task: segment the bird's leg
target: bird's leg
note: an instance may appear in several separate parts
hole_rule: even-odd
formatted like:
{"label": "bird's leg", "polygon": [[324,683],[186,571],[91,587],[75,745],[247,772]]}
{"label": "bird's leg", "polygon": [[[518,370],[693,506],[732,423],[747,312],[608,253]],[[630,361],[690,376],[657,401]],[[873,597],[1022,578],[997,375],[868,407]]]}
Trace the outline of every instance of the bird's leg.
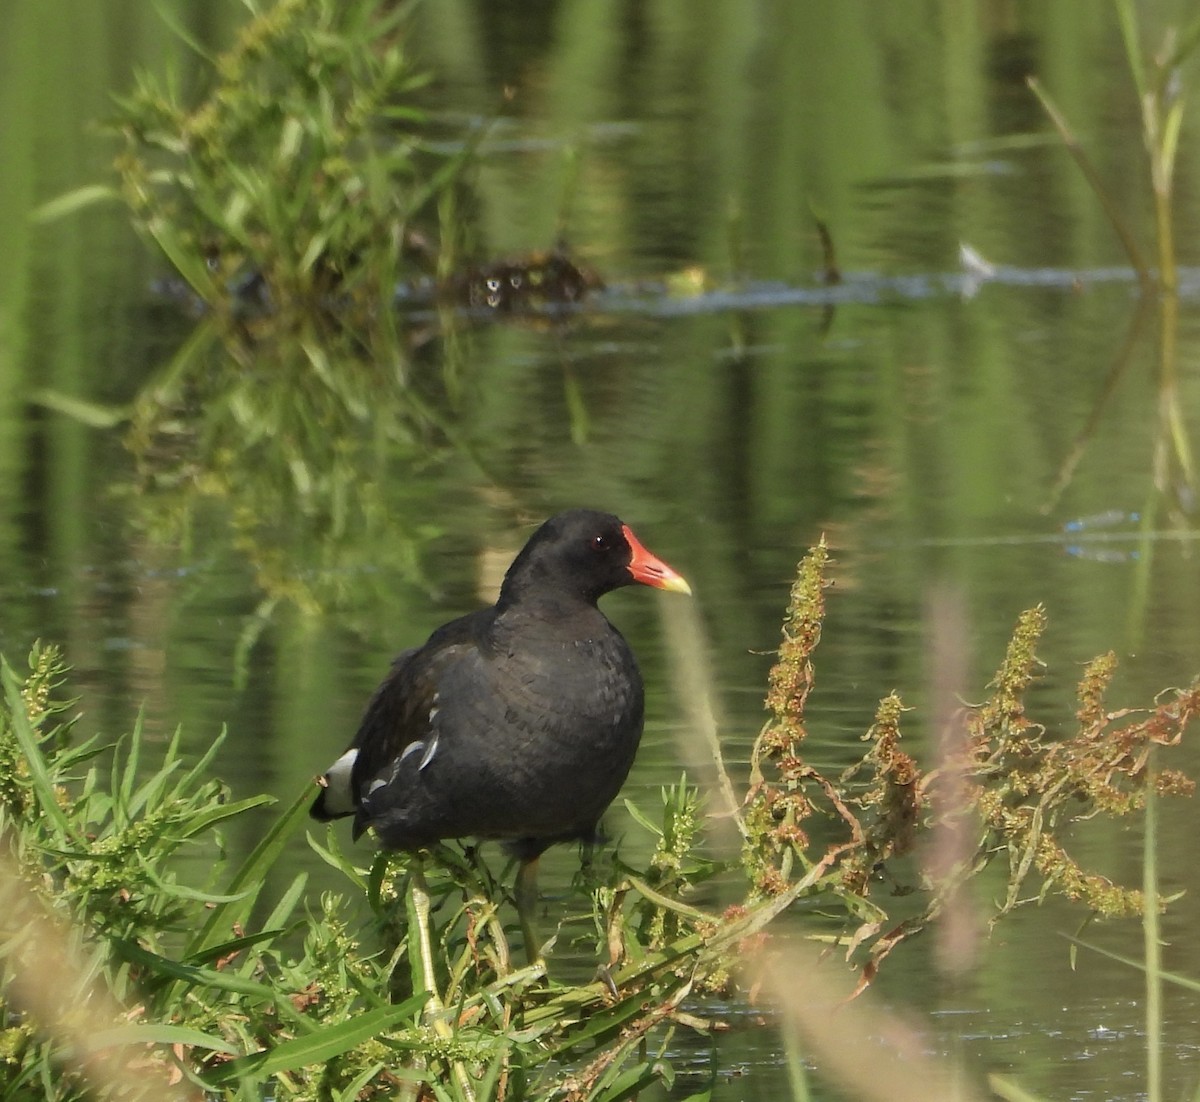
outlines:
{"label": "bird's leg", "polygon": [[410,901],[412,925],[416,929],[420,962],[414,966],[413,982],[415,987],[426,995],[427,999],[425,1014],[427,1021],[440,1014],[444,1009],[437,991],[433,962],[432,943],[429,925],[431,904],[428,887],[424,874],[424,854],[416,854],[413,859],[410,872]]}
{"label": "bird's leg", "polygon": [[[423,1014],[424,1021],[442,1040],[453,1040],[453,1031],[445,1016],[445,1007],[437,988],[429,923],[431,904],[428,886],[424,874],[425,853],[418,853],[413,857],[409,895],[410,936],[415,926],[420,962],[413,962],[413,985],[425,995],[426,1001]],[[462,1098],[469,1102],[474,1102],[475,1096],[471,1078],[464,1064],[455,1060],[451,1066]],[[423,1066],[425,1059],[422,1055],[418,1060],[418,1066]],[[412,952],[412,945],[410,940],[410,957]]]}
{"label": "bird's leg", "polygon": [[514,897],[524,940],[527,959],[529,964],[536,964],[539,958],[539,944],[536,929],[536,911],[538,900],[537,877],[538,857],[520,861],[514,887]]}

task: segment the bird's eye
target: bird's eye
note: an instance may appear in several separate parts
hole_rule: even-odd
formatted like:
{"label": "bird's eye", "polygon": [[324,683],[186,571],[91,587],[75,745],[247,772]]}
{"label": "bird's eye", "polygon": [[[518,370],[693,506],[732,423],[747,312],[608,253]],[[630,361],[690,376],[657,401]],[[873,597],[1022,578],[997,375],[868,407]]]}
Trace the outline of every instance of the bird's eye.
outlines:
{"label": "bird's eye", "polygon": [[600,551],[608,551],[612,545],[611,540],[606,535],[598,534],[591,538],[591,546],[593,550]]}

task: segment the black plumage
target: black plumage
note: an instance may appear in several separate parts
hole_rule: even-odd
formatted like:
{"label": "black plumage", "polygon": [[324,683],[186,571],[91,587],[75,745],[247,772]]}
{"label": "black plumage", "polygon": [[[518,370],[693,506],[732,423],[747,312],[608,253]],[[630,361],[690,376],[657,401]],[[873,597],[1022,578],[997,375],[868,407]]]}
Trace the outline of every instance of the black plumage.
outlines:
{"label": "black plumage", "polygon": [[469,836],[506,840],[526,863],[554,842],[593,837],[601,815],[617,794],[633,763],[643,727],[643,685],[636,661],[623,637],[596,606],[603,594],[634,582],[690,593],[681,576],[645,550],[625,525],[613,515],[580,509],[558,514],[540,527],[510,566],[495,605],[463,616],[436,630],[423,646],[401,653],[368,705],[351,747],[325,776],[311,813],[319,819],[353,815],[355,838],[370,827],[387,849],[415,850],[445,839]]}

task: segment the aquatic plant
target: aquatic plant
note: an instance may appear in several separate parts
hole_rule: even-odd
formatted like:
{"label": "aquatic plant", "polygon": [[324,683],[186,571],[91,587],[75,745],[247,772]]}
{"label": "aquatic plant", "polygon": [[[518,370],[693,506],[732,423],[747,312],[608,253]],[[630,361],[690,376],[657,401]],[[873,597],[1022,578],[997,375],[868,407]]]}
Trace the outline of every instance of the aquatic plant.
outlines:
{"label": "aquatic plant", "polygon": [[[846,938],[847,957],[859,962],[864,986],[896,945],[929,926],[963,882],[1003,855],[1008,861],[1008,887],[991,921],[1023,903],[1056,892],[1104,917],[1139,915],[1144,906],[1141,894],[1080,866],[1058,838],[1067,823],[1097,815],[1124,816],[1145,806],[1147,780],[1161,795],[1191,795],[1194,783],[1173,769],[1147,773],[1146,762],[1153,747],[1175,745],[1200,704],[1200,683],[1167,692],[1151,709],[1108,711],[1103,697],[1117,664],[1111,653],[1090,662],[1078,687],[1077,730],[1066,737],[1027,717],[1024,699],[1041,666],[1034,650],[1047,624],[1044,609],[1023,612],[984,703],[963,709],[955,719],[959,736],[944,759],[923,770],[901,746],[902,700],[893,692],[880,701],[863,760],[836,778],[826,777],[803,759],[804,704],[813,686],[812,656],[823,623],[826,550],[822,544],[801,565],[784,623],[783,638],[766,703],[772,715],[755,742],[745,820],[748,830],[744,858],[754,898],[793,891],[798,873],[822,872],[810,892],[836,894],[849,916],[862,919]],[[913,850],[920,834],[963,828],[974,832],[969,849],[941,873],[894,871],[895,862]],[[924,908],[892,924],[872,889],[882,886],[926,897]],[[816,842],[806,827],[812,819],[839,824],[840,837]]]}
{"label": "aquatic plant", "polygon": [[1157,271],[1152,270],[1127,219],[1087,152],[1071,130],[1070,125],[1039,80],[1031,76],[1028,83],[1096,195],[1128,255],[1144,287],[1156,286],[1172,294],[1177,289],[1178,279],[1173,220],[1174,175],[1185,102],[1183,69],[1200,42],[1200,17],[1193,17],[1185,26],[1169,28],[1159,51],[1149,58],[1144,54],[1139,14],[1132,0],[1113,0],[1141,115],[1143,141],[1147,158],[1153,204],[1157,262]]}
{"label": "aquatic plant", "polygon": [[227,313],[267,308],[297,315],[321,312],[360,324],[391,301],[403,252],[426,240],[419,229],[437,225],[437,202],[467,160],[470,141],[451,152],[435,151],[428,122],[413,95],[427,79],[407,50],[405,28],[411,5],[367,0],[282,0],[266,6],[246,2],[251,15],[231,46],[207,66],[209,87],[195,102],[185,102],[173,82],[142,71],[132,92],[121,99],[115,124],[125,146],[117,161],[124,196],[140,229],[156,243],[193,290],[212,308]]}
{"label": "aquatic plant", "polygon": [[[985,700],[954,717],[959,736],[932,767],[922,767],[901,745],[902,703],[895,693],[881,699],[859,764],[828,778],[803,758],[807,701],[814,687],[829,558],[823,542],[799,566],[767,692],[768,718],[755,743],[748,783],[730,811],[745,842],[740,861],[715,861],[704,841],[705,798],[686,778],[664,791],[660,815],[633,807],[635,819],[657,839],[645,868],[632,868],[619,855],[588,865],[551,941],[571,939],[601,965],[594,980],[569,984],[548,973],[545,961],[515,968],[507,939],[505,881],[475,849],[446,844],[424,859],[379,853],[365,866],[342,851],[334,828],[308,842],[347,882],[352,897],[309,898],[306,876],[284,873],[285,847],[305,820],[311,791],[301,792],[236,869],[228,866],[218,828],[265,803],[264,796],[236,800],[208,774],[214,750],[185,768],[175,739],[157,766],[147,767],[139,730],[116,747],[75,739],[55,651],[38,648],[21,678],[3,663],[0,891],[4,898],[0,999],[9,1023],[0,1041],[6,1095],[73,1099],[94,1088],[115,1096],[169,1097],[173,1085],[193,1084],[223,1097],[254,1097],[267,1080],[279,1099],[402,1097],[454,1100],[620,1100],[674,1076],[667,1055],[674,1031],[715,1031],[704,997],[711,991],[767,992],[822,1045],[820,1024],[789,995],[780,977],[799,975],[791,939],[771,937],[796,900],[813,899],[841,918],[831,935],[827,918],[816,938],[839,945],[858,976],[850,994],[862,992],[892,950],[948,912],[960,887],[998,857],[1008,861],[1008,888],[994,918],[1031,899],[1057,892],[1101,915],[1156,914],[1162,903],[1150,874],[1143,892],[1118,886],[1072,859],[1058,835],[1076,817],[1136,812],[1152,796],[1191,792],[1191,781],[1151,762],[1155,749],[1175,745],[1200,703],[1200,686],[1167,691],[1148,710],[1110,709],[1105,697],[1116,662],[1109,654],[1089,664],[1080,683],[1074,733],[1056,737],[1028,714],[1026,696],[1041,667],[1035,651],[1046,624],[1041,608],[1023,614]],[[718,872],[742,899],[719,912],[697,905],[696,887]],[[952,861],[911,861],[939,830],[957,833]],[[50,958],[59,963],[70,998],[49,997],[35,980]],[[907,900],[902,920],[888,914],[897,888]],[[794,1089],[803,1090],[803,1066],[790,1048]],[[825,982],[813,975],[807,1003]]]}
{"label": "aquatic plant", "polygon": [[[1143,21],[1149,16],[1130,0],[1113,0],[1139,110],[1152,199],[1157,267],[1148,262],[1131,222],[1063,114],[1039,80],[1031,76],[1027,81],[1100,203],[1136,271],[1143,293],[1156,289],[1159,330],[1155,344],[1158,364],[1158,423],[1150,486],[1145,503],[1139,511],[1144,538],[1140,550],[1139,600],[1143,601],[1154,552],[1151,536],[1163,507],[1180,528],[1187,522],[1195,495],[1197,468],[1179,389],[1178,335],[1179,314],[1177,254],[1174,228],[1175,170],[1185,106],[1186,68],[1200,42],[1200,15],[1165,30],[1160,48],[1148,58],[1143,47]],[[1062,494],[1093,431],[1109,394],[1106,387],[1087,425],[1063,465],[1046,510]],[[1114,361],[1110,377],[1115,381],[1133,350],[1141,323],[1141,308],[1135,314],[1126,342]]]}

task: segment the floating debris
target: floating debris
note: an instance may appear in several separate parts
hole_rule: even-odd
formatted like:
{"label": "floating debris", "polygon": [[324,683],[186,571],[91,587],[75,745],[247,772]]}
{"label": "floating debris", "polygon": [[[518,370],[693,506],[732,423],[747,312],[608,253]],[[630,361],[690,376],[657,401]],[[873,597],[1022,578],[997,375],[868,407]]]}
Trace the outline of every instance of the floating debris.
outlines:
{"label": "floating debris", "polygon": [[989,279],[994,277],[996,273],[996,266],[988,261],[976,250],[965,242],[960,242],[959,253],[960,264],[966,274],[981,279]]}
{"label": "floating debris", "polygon": [[1141,520],[1139,512],[1116,509],[1111,509],[1065,522],[1062,526],[1062,532],[1077,532],[1098,529],[1110,529],[1124,523],[1136,524]]}
{"label": "floating debris", "polygon": [[534,252],[522,257],[473,266],[453,276],[442,285],[442,292],[465,306],[501,312],[535,311],[551,306],[575,304],[591,291],[603,289],[604,283],[594,271],[578,266],[561,248],[547,252]]}

